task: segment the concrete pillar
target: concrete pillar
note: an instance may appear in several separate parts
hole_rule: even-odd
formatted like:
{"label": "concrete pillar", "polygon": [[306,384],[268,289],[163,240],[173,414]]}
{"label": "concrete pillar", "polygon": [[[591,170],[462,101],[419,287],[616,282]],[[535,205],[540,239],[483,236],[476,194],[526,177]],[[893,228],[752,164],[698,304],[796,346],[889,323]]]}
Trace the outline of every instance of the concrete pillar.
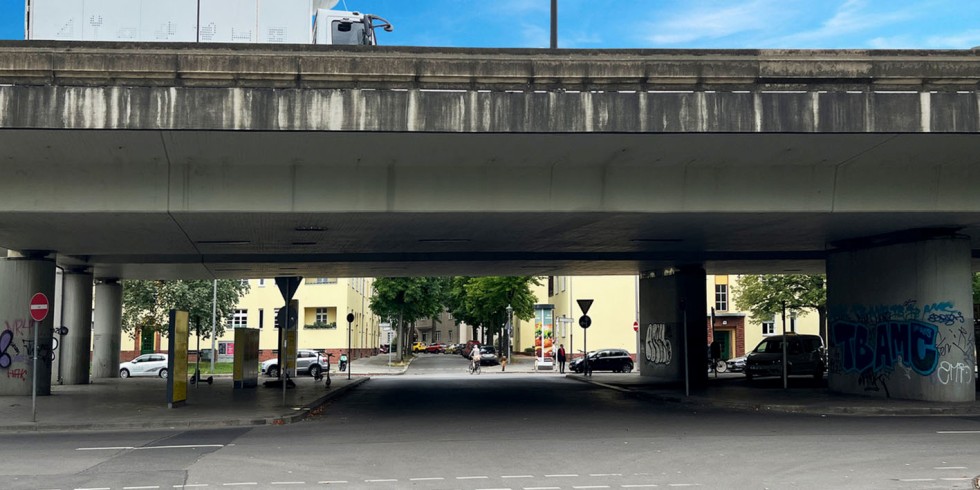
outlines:
{"label": "concrete pillar", "polygon": [[69,385],[86,384],[90,382],[92,327],[93,275],[87,272],[68,270],[62,277],[64,291],[62,325],[68,328],[68,333],[60,338],[60,348],[56,353],[59,362],[56,366],[55,379],[60,375],[61,383]]}
{"label": "concrete pillar", "polygon": [[121,321],[122,311],[122,286],[116,279],[104,279],[95,285],[94,340],[92,371],[92,378],[118,378],[122,329]]}
{"label": "concrete pillar", "polygon": [[[35,378],[37,395],[50,395],[51,385],[51,351],[53,316],[50,312],[42,322],[34,322],[31,317],[30,300],[38,292],[46,295],[50,304],[54,299],[55,263],[44,258],[14,257],[0,259],[0,395],[31,395]],[[33,359],[35,328],[38,336],[39,355],[36,372]]]}
{"label": "concrete pillar", "polygon": [[976,397],[974,371],[976,361],[971,278],[971,250],[969,238],[945,234],[932,237],[916,237],[888,244],[854,248],[830,254],[827,263],[828,285],[829,355],[828,369],[829,385],[832,391],[881,397],[944,402],[974,401]]}
{"label": "concrete pillar", "polygon": [[[681,386],[685,386],[685,375],[691,389],[703,388],[707,381],[706,357],[707,331],[705,326],[706,310],[706,274],[703,268],[691,267],[660,272],[648,277],[641,277],[639,284],[639,295],[640,351],[637,355],[641,375],[669,382],[677,382]],[[685,373],[685,361],[688,367]]]}

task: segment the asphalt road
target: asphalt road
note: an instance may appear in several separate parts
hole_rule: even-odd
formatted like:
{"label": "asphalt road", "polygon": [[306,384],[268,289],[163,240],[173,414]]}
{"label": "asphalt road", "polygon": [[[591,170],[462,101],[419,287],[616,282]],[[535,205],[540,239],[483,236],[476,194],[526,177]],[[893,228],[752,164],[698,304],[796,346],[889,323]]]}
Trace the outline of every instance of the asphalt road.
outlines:
{"label": "asphalt road", "polygon": [[980,474],[980,418],[916,417],[887,418],[823,417],[692,410],[673,405],[634,399],[621,393],[552,374],[503,374],[497,368],[476,376],[465,373],[466,360],[457,355],[425,355],[415,361],[407,375],[372,379],[304,422],[293,425],[195,431],[165,431],[0,435],[0,489],[105,489],[122,490],[187,488],[224,489],[342,488],[347,489],[516,489],[528,490],[717,487],[746,489],[907,488],[973,488],[972,479]]}

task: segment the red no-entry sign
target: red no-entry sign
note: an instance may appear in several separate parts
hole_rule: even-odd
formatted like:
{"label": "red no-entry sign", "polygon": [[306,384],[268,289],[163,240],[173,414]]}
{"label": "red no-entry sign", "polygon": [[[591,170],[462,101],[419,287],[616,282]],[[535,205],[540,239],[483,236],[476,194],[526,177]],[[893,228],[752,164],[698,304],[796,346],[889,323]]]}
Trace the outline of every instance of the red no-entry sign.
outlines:
{"label": "red no-entry sign", "polygon": [[45,319],[49,310],[48,298],[44,294],[39,292],[32,297],[30,303],[30,312],[32,319],[39,322]]}

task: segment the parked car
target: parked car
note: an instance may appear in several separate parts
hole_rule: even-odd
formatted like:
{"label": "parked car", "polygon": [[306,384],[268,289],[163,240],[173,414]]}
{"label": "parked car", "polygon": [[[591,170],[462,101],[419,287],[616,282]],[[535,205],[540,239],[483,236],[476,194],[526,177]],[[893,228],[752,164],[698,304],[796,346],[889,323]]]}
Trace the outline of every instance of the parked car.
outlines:
{"label": "parked car", "polygon": [[444,350],[444,353],[449,354],[454,354],[459,353],[460,345],[458,344],[447,344]]}
{"label": "parked car", "polygon": [[[588,362],[590,371],[607,371],[628,373],[632,371],[634,367],[633,361],[629,353],[623,349],[604,349],[588,353]],[[578,358],[569,363],[569,369],[574,372],[580,373],[584,371],[585,367],[584,358]]]}
{"label": "parked car", "polygon": [[[296,367],[297,375],[305,375],[316,376],[324,370],[329,369],[329,357],[321,352],[310,350],[299,350],[297,353]],[[272,358],[261,363],[261,373],[271,377],[278,377],[279,373],[278,358]]]}
{"label": "parked car", "polygon": [[139,356],[130,361],[121,363],[119,367],[119,374],[120,378],[128,378],[132,376],[157,376],[161,378],[168,378],[168,354],[148,353]]}
{"label": "parked car", "polygon": [[746,360],[747,356],[743,354],[743,356],[732,358],[726,361],[727,370],[733,372],[743,372],[745,368]]}
{"label": "parked car", "polygon": [[788,375],[809,375],[816,379],[822,378],[826,368],[825,351],[822,338],[817,335],[793,334],[771,336],[764,339],[747,355],[745,367],[745,376],[749,380],[759,376],[782,376],[783,341],[786,340],[787,370]]}
{"label": "parked car", "polygon": [[425,348],[425,352],[430,353],[444,353],[445,351],[446,345],[442,343],[437,342],[430,345]]}
{"label": "parked car", "polygon": [[415,353],[421,352],[425,351],[426,347],[426,345],[422,342],[414,342],[412,346],[412,352]]}
{"label": "parked car", "polygon": [[495,348],[492,346],[487,345],[479,347],[481,357],[480,362],[481,366],[490,366],[499,365],[500,363],[499,359],[496,354]]}

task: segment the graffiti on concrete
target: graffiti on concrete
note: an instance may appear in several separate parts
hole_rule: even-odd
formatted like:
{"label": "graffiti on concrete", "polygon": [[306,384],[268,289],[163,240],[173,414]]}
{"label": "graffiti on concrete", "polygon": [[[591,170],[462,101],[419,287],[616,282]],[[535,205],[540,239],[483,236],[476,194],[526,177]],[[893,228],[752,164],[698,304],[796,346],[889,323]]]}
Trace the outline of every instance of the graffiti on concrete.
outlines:
{"label": "graffiti on concrete", "polygon": [[656,364],[670,364],[672,357],[672,349],[670,340],[666,338],[666,325],[662,323],[656,324],[648,324],[646,332],[645,349],[645,354],[647,361]]}
{"label": "graffiti on concrete", "polygon": [[13,332],[9,330],[4,330],[0,335],[0,369],[6,369],[10,367],[13,361],[11,354],[8,351],[12,344],[13,336]]}
{"label": "graffiti on concrete", "polygon": [[939,352],[936,344],[938,329],[934,325],[916,320],[883,322],[873,326],[847,322],[835,322],[831,329],[831,342],[837,349],[840,372],[849,373],[877,372],[893,368],[897,361],[921,375],[930,375],[935,371],[939,361]]}
{"label": "graffiti on concrete", "polygon": [[937,371],[937,377],[940,383],[944,385],[951,383],[969,383],[973,381],[974,366],[963,363],[956,363],[955,365],[946,361],[942,361]]}

